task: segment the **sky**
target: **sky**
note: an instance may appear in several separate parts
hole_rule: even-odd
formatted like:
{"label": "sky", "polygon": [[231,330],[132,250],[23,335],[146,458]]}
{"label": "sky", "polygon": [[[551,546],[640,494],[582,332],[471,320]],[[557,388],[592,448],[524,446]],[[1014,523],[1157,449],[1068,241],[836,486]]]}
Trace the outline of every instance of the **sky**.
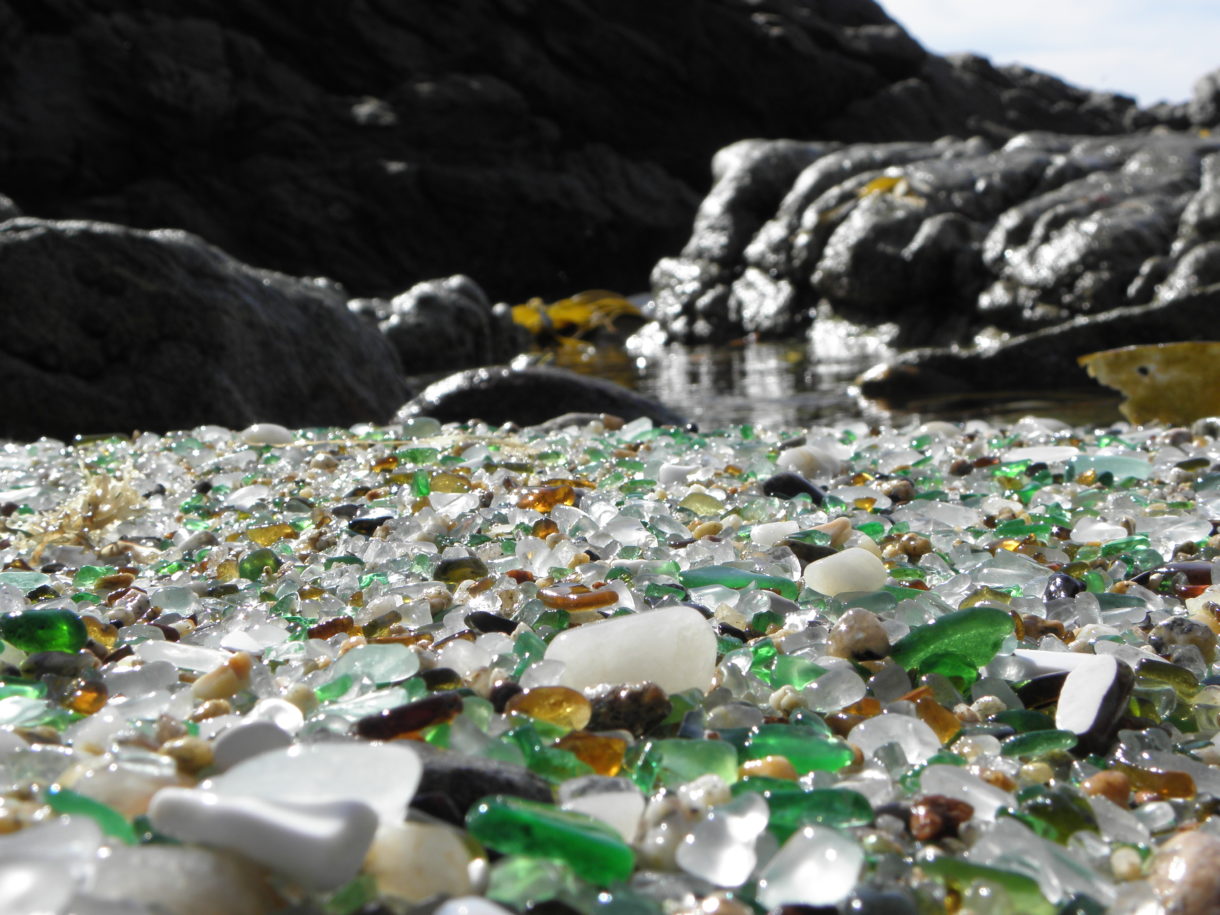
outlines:
{"label": "sky", "polygon": [[977,52],[997,64],[1020,63],[1051,73],[1084,88],[1111,90],[1135,97],[1143,107],[1159,101],[1181,102],[1190,98],[1194,81],[1206,72],[1220,68],[1220,0],[989,0],[879,0],[884,9],[929,50],[941,54],[962,51]]}

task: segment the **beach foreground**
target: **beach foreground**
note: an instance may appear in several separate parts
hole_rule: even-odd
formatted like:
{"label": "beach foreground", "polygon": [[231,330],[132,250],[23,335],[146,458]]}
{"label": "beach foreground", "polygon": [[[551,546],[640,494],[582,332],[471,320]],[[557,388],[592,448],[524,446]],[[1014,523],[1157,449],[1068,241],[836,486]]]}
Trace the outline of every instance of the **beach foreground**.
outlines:
{"label": "beach foreground", "polygon": [[527,429],[408,423],[292,431],[275,425],[4,446],[0,456],[0,786],[0,908],[7,912],[498,912],[508,910],[747,913],[798,905],[825,912],[1206,912],[1220,906],[1215,810],[1220,794],[1220,690],[1214,673],[1220,587],[1212,588],[1220,542],[1220,422],[1083,431],[1050,419],[878,428],[856,421],[781,432],[747,426],[701,432],[588,417]]}

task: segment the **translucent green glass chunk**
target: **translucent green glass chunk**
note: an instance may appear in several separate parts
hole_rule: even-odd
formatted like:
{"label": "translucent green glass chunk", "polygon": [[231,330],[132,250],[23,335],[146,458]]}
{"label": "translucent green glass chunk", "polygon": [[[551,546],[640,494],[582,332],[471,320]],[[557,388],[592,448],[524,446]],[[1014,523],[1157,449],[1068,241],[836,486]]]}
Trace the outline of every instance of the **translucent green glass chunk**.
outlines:
{"label": "translucent green glass chunk", "polygon": [[73,584],[79,588],[88,588],[93,587],[98,580],[108,575],[114,574],[117,570],[113,567],[107,566],[94,566],[86,565],[79,569],[73,578]]}
{"label": "translucent green glass chunk", "polygon": [[56,651],[74,653],[78,651],[86,644],[88,637],[85,625],[75,612],[62,608],[44,610],[32,609],[13,611],[0,618],[0,637],[21,650],[28,652]]}
{"label": "translucent green glass chunk", "polygon": [[990,721],[1010,726],[1019,734],[1032,731],[1049,730],[1054,728],[1054,721],[1052,717],[1042,712],[1030,709],[1007,709],[991,716]]}
{"label": "translucent green glass chunk", "polygon": [[805,658],[788,655],[778,655],[774,660],[771,671],[773,686],[789,685],[796,689],[801,689],[824,673],[825,669]]}
{"label": "translucent green glass chunk", "polygon": [[1067,786],[1048,788],[1040,786],[1032,786],[1017,794],[1021,804],[1018,810],[1006,812],[1023,822],[1039,835],[1051,841],[1063,844],[1074,834],[1081,831],[1099,832],[1098,822],[1088,801]]}
{"label": "translucent green glass chunk", "polygon": [[742,590],[751,588],[772,590],[789,599],[795,600],[799,592],[799,585],[791,580],[777,576],[772,576],[728,565],[712,565],[689,570],[679,573],[679,581],[687,588],[701,587],[711,585],[720,585],[731,589]]}
{"label": "translucent green glass chunk", "polygon": [[729,784],[737,781],[738,754],[736,750],[730,743],[720,740],[663,739],[652,742],[652,749],[659,757],[661,782],[667,787],[676,787],[706,774],[716,774]]}
{"label": "translucent green glass chunk", "polygon": [[467,830],[480,842],[501,853],[559,860],[566,864],[582,879],[600,885],[626,880],[634,870],[634,853],[613,828],[584,814],[561,810],[549,805],[507,796],[494,796],[484,800],[471,809],[466,819]]}
{"label": "translucent green glass chunk", "polygon": [[780,842],[786,841],[797,830],[807,825],[824,825],[845,828],[870,825],[873,821],[873,808],[866,796],[851,790],[834,788],[806,790],[794,782],[767,778],[748,778],[732,786],[734,797],[751,790],[760,793],[767,801],[770,812],[768,828]]}
{"label": "translucent green glass chunk", "polygon": [[239,561],[238,570],[241,577],[251,581],[258,581],[265,572],[273,572],[282,566],[282,561],[276,553],[268,548],[260,548],[250,552]]}
{"label": "translucent green glass chunk", "polygon": [[914,628],[894,646],[891,655],[898,664],[908,670],[922,668],[927,660],[935,656],[950,656],[959,660],[963,665],[976,670],[990,661],[998,651],[1004,639],[1014,631],[1014,622],[1009,613],[994,607],[979,606],[948,613],[931,623]]}
{"label": "translucent green glass chunk", "polygon": [[544,904],[558,897],[566,897],[576,893],[581,885],[569,867],[560,861],[528,857],[515,856],[500,859],[492,867],[486,894],[488,898],[522,912],[528,907]]}
{"label": "translucent green glass chunk", "polygon": [[130,845],[137,844],[137,836],[130,822],[117,811],[103,803],[70,790],[53,786],[46,791],[46,800],[51,809],[62,815],[84,816],[96,821],[104,833]]}
{"label": "translucent green glass chunk", "polygon": [[788,759],[798,773],[802,775],[812,771],[837,771],[852,761],[853,753],[849,745],[840,739],[818,735],[811,729],[786,725],[761,725],[750,735],[744,747],[745,759],[757,759],[776,754]]}
{"label": "translucent green glass chunk", "polygon": [[928,875],[945,883],[960,892],[977,885],[991,885],[1000,888],[1008,897],[1012,910],[1021,912],[1025,915],[1055,915],[1056,908],[1041,893],[1037,881],[1030,877],[993,867],[978,864],[959,858],[943,855],[932,859],[919,861],[919,867]]}
{"label": "translucent green glass chunk", "polygon": [[1070,731],[1053,729],[1032,731],[1015,735],[1002,742],[1001,751],[1002,756],[1023,758],[1030,757],[1037,758],[1053,752],[1071,750],[1077,743],[1078,735]]}

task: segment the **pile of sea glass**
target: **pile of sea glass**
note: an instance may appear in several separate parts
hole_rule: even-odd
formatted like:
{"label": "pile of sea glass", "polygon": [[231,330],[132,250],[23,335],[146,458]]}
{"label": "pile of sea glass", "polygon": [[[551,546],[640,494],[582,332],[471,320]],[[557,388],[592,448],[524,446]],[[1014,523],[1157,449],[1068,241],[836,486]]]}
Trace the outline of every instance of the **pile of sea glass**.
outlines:
{"label": "pile of sea glass", "polygon": [[432,912],[479,915],[518,911],[739,915],[783,910],[874,913],[1214,911],[1219,902],[1220,796],[1220,677],[1212,673],[1219,623],[1220,423],[1082,431],[1048,419],[874,428],[857,421],[803,430],[736,429],[702,432],[606,419],[521,429],[432,422],[292,431],[273,425],[2,446],[0,473],[0,907],[5,912]]}

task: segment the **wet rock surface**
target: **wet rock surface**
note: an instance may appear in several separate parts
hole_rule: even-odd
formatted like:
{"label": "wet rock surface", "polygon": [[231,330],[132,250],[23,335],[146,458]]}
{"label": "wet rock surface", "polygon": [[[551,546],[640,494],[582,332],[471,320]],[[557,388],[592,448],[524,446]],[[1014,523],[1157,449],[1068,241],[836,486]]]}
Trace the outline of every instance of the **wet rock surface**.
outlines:
{"label": "wet rock surface", "polygon": [[922,400],[950,395],[985,395],[1033,389],[1070,389],[1087,387],[1091,383],[1085,370],[1076,361],[1079,355],[1137,343],[1164,343],[1186,340],[1215,339],[1214,319],[1220,306],[1220,285],[1213,285],[1201,291],[1157,303],[1119,308],[1097,316],[1080,316],[1062,324],[1016,336],[995,347],[967,349],[947,347],[915,349],[863,376],[859,386],[862,394],[895,407],[915,405]]}
{"label": "wet rock surface", "polygon": [[583,412],[611,414],[625,420],[647,417],[660,425],[685,425],[685,418],[661,403],[609,381],[551,367],[510,368],[503,365],[459,372],[432,384],[405,405],[398,414],[399,421],[418,416],[430,416],[442,422],[462,422],[476,417],[495,426],[509,421],[521,425],[535,425],[565,414]]}
{"label": "wet rock surface", "polygon": [[[1220,281],[1220,141],[1205,134],[1154,132],[1097,138],[1047,133],[1025,133],[998,145],[980,136],[927,143],[795,144],[790,141],[745,141],[721,151],[715,160],[717,184],[702,205],[690,240],[679,257],[661,260],[652,274],[658,315],[672,338],[720,342],[749,333],[779,337],[805,329],[826,311],[861,325],[895,324],[899,346],[965,343],[984,327],[1019,334],[1126,307],[1165,305]],[[1122,343],[1141,342],[1124,331]]]}
{"label": "wet rock surface", "polygon": [[[556,297],[584,287],[641,288],[658,255],[679,248],[704,187],[712,152],[744,136],[826,137],[849,141],[930,140],[948,133],[983,135],[1000,141],[1021,129],[1110,134],[1157,120],[1187,126],[1186,108],[1141,113],[1128,98],[1079,90],[1022,67],[994,67],[979,57],[929,55],[875,4],[759,3],[735,0],[694,3],[460,0],[439,10],[428,2],[309,5],[288,14],[266,3],[236,5],[207,0],[128,7],[103,0],[49,0],[36,4],[0,2],[0,33],[7,49],[0,75],[0,132],[21,139],[0,149],[0,185],[25,212],[49,218],[90,218],[148,228],[172,225],[196,233],[247,262],[297,275],[326,274],[359,295],[390,296],[423,279],[466,271],[499,298]],[[1189,114],[1207,115],[1209,96],[1199,98]]]}
{"label": "wet rock surface", "polygon": [[18,438],[67,437],[83,433],[182,428],[211,423],[239,428],[259,420],[313,426],[384,420],[409,396],[394,355],[383,336],[347,309],[344,292],[330,280],[297,278],[251,268],[192,235],[174,230],[143,231],[99,223],[15,218],[0,225],[0,284],[8,304],[0,316],[0,384],[6,396],[0,434]]}
{"label": "wet rock surface", "polygon": [[423,374],[503,362],[520,352],[528,343],[528,335],[513,322],[510,308],[501,302],[493,306],[480,286],[467,276],[460,275],[424,281],[388,301],[383,299],[356,299],[349,303],[349,308],[373,320],[394,348],[407,374]]}

